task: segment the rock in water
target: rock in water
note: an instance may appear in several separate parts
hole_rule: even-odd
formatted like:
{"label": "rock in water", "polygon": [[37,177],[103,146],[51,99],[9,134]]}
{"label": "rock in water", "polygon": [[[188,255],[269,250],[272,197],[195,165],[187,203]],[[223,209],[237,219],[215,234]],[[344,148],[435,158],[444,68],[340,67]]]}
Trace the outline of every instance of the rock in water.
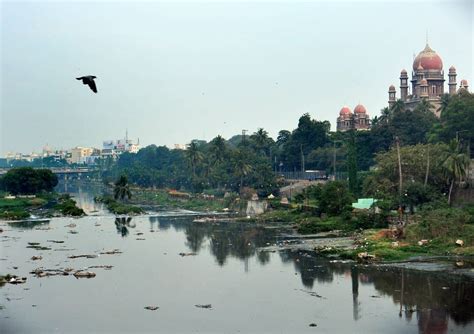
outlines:
{"label": "rock in water", "polygon": [[194,306],[200,308],[211,309],[212,307],[212,305],[210,304],[197,304]]}
{"label": "rock in water", "polygon": [[76,278],[92,278],[96,276],[97,275],[93,272],[87,271],[78,271],[73,274]]}

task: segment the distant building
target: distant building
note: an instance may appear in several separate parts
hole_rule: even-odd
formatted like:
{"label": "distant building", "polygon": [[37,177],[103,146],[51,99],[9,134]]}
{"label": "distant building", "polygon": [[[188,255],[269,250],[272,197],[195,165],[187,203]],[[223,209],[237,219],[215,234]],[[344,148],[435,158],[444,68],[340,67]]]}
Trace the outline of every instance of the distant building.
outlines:
{"label": "distant building", "polygon": [[94,148],[82,147],[76,147],[71,149],[71,152],[70,163],[79,164],[87,163],[86,162],[86,158],[91,156],[93,152]]}
{"label": "distant building", "polygon": [[337,131],[360,130],[370,130],[370,117],[366,109],[362,104],[358,104],[354,109],[354,114],[348,106],[344,106],[340,111],[339,116],[337,119]]}
{"label": "distant building", "polygon": [[128,140],[128,131],[124,139],[112,140],[103,141],[103,146],[101,152],[101,157],[111,157],[115,158],[119,155],[125,152],[133,153],[137,153],[140,149],[139,138],[135,144],[132,140]]}
{"label": "distant building", "polygon": [[[406,110],[413,110],[424,98],[433,106],[432,111],[436,116],[440,117],[441,97],[444,93],[444,84],[445,80],[442,60],[440,56],[426,44],[425,48],[417,55],[412,64],[412,68],[411,93],[409,84],[407,71],[403,69],[400,74],[400,98],[405,104]],[[450,66],[448,74],[448,80],[449,94],[453,95],[457,93],[456,71],[455,66]],[[391,108],[396,102],[396,89],[394,85],[390,85],[388,92],[389,96],[388,104]],[[461,80],[460,85],[460,89],[464,89],[468,90],[468,85],[467,80]]]}
{"label": "distant building", "polygon": [[185,144],[174,144],[174,149],[181,150],[185,150],[187,149],[187,145]]}

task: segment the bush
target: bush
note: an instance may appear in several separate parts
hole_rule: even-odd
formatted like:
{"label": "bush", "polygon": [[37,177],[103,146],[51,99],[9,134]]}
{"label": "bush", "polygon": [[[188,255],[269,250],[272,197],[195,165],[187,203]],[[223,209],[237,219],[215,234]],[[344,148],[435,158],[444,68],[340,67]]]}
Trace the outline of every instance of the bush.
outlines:
{"label": "bush", "polygon": [[63,215],[70,216],[81,216],[85,215],[85,212],[80,208],[76,206],[76,202],[67,195],[62,195],[59,200],[59,204],[56,205],[56,209],[60,211]]}

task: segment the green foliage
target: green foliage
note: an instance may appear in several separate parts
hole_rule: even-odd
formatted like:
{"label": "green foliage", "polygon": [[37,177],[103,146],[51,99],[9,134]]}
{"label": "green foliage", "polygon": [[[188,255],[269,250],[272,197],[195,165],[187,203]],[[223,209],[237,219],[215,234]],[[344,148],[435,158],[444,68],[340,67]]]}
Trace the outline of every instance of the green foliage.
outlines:
{"label": "green foliage", "polygon": [[302,234],[312,234],[337,230],[347,230],[350,226],[341,219],[341,217],[330,217],[326,219],[322,219],[314,217],[312,218],[307,218],[302,220],[298,226],[298,232]]}
{"label": "green foliage", "polygon": [[[311,119],[310,114],[305,114],[300,117],[297,128],[288,136],[288,132],[280,131],[279,137],[277,139],[277,143],[280,147],[279,160],[283,162],[285,170],[293,171],[294,169],[301,170],[302,166],[302,159],[301,152],[306,158],[310,152],[320,147],[323,147],[328,141],[328,137],[330,126],[329,122],[325,121],[322,122]],[[307,165],[306,168],[312,168],[312,165]]]}
{"label": "green foliage", "polygon": [[0,212],[0,217],[1,219],[12,220],[17,220],[24,219],[30,217],[30,216],[29,212],[22,208],[14,208],[10,209],[6,209],[8,210],[1,209]]}
{"label": "green foliage", "polygon": [[9,192],[14,195],[21,194],[37,194],[44,191],[51,192],[58,182],[57,177],[48,169],[35,169],[28,167],[21,167],[19,168],[14,168],[8,171],[0,180],[0,185],[2,189]]}
{"label": "green foliage", "polygon": [[98,203],[104,203],[109,211],[113,213],[118,215],[131,214],[140,214],[144,212],[145,211],[141,208],[133,205],[121,203],[115,200],[113,197],[109,196],[99,196],[94,198],[94,201]]}
{"label": "green foliage", "polygon": [[114,191],[114,197],[115,199],[119,199],[123,201],[126,198],[131,199],[132,195],[128,182],[128,178],[124,175],[121,175],[117,181],[115,182]]}
{"label": "green foliage", "polygon": [[326,213],[329,215],[338,215],[346,211],[351,211],[351,204],[353,200],[352,196],[350,194],[346,183],[339,181],[327,182],[322,189],[321,196],[319,201],[319,205],[322,212]]}
{"label": "green foliage", "polygon": [[86,215],[85,214],[85,212],[80,208],[76,206],[76,202],[68,195],[67,194],[62,196],[58,199],[58,204],[56,205],[56,209],[60,211],[63,215],[68,216],[76,216],[74,217]]}
{"label": "green foliage", "polygon": [[474,147],[473,142],[474,144],[474,95],[464,90],[453,96],[443,97],[443,101],[440,126],[435,127],[431,130],[430,135],[434,140],[448,142],[452,139],[458,137],[463,143],[471,143],[471,147]]}
{"label": "green foliage", "polygon": [[[427,184],[440,193],[446,192],[446,180],[444,171],[442,165],[447,147],[445,144],[421,144],[412,146],[405,146],[400,148],[400,153],[402,165],[402,174],[405,186],[411,183],[424,184],[428,170],[428,175]],[[399,178],[397,150],[393,148],[387,152],[377,154],[376,159],[377,163],[372,174],[366,177],[363,186],[363,192],[365,196],[370,196],[379,199],[387,199],[391,200],[398,199]],[[429,160],[429,169],[427,168]]]}
{"label": "green foliage", "polygon": [[406,228],[405,235],[407,241],[414,243],[422,239],[432,240],[436,243],[443,244],[447,244],[454,248],[456,239],[461,239],[465,242],[465,246],[474,246],[474,216],[468,211],[460,209],[450,208],[445,209],[438,209],[427,211],[423,211],[418,220],[418,224],[411,224]]}

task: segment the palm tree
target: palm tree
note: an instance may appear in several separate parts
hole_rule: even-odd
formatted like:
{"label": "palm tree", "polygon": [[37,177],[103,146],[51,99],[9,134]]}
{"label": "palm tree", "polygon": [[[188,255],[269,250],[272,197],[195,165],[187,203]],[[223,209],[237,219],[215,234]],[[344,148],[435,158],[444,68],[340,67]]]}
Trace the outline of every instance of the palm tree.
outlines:
{"label": "palm tree", "polygon": [[262,128],[259,128],[255,133],[250,136],[250,138],[254,143],[257,152],[262,152],[266,155],[268,155],[268,152],[270,144],[272,140],[271,139],[268,135],[268,132]]}
{"label": "palm tree", "polygon": [[443,114],[449,104],[449,103],[451,99],[451,95],[447,94],[443,94],[441,97],[441,102],[440,113]]}
{"label": "palm tree", "polygon": [[219,135],[212,140],[211,141],[209,147],[209,151],[213,159],[213,163],[215,166],[215,164],[224,160],[226,151],[226,144],[225,139],[221,136]]}
{"label": "palm tree", "polygon": [[397,113],[405,111],[405,103],[403,100],[399,99],[391,106],[390,111],[392,115]]}
{"label": "palm tree", "polygon": [[416,107],[417,110],[423,112],[423,113],[427,113],[430,112],[433,107],[433,105],[425,98],[424,97]]}
{"label": "palm tree", "polygon": [[188,146],[186,151],[186,155],[190,165],[191,165],[193,177],[197,176],[196,175],[196,167],[203,159],[203,154],[199,149],[199,148],[198,144],[194,141],[192,141]]}
{"label": "palm tree", "polygon": [[468,155],[462,150],[457,139],[453,139],[449,144],[443,160],[442,166],[444,170],[448,183],[450,184],[448,198],[448,204],[451,205],[451,199],[452,191],[455,185],[456,180],[460,181],[466,175],[470,162]]}
{"label": "palm tree", "polygon": [[114,198],[116,199],[120,199],[123,201],[126,197],[131,200],[132,195],[129,186],[127,177],[125,175],[121,175],[117,181],[115,183],[114,194]]}
{"label": "palm tree", "polygon": [[242,150],[237,150],[235,154],[234,163],[234,170],[236,175],[241,177],[240,178],[240,182],[239,193],[243,193],[242,192],[244,177],[246,176],[251,172],[252,168],[250,164],[246,161],[248,160],[245,154]]}
{"label": "palm tree", "polygon": [[386,124],[388,123],[391,118],[392,114],[392,112],[390,108],[386,107],[381,110],[381,116],[377,119],[377,123]]}

